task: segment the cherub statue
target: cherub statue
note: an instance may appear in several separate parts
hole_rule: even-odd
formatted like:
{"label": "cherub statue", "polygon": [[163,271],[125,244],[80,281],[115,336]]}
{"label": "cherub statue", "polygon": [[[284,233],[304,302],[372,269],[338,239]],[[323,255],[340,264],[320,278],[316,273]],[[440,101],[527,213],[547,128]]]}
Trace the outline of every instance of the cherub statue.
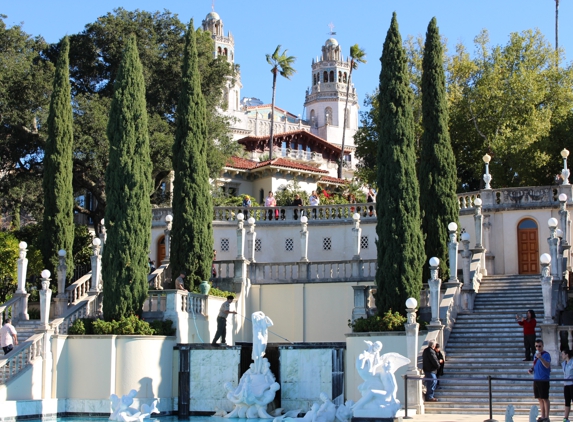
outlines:
{"label": "cherub statue", "polygon": [[137,394],[136,390],[132,389],[127,395],[123,395],[120,399],[116,394],[112,394],[110,398],[112,406],[112,413],[110,416],[109,420],[126,422],[141,421],[147,418],[154,413],[160,413],[156,406],[157,400],[154,400],[151,405],[143,404],[139,411],[131,406],[134,398]]}

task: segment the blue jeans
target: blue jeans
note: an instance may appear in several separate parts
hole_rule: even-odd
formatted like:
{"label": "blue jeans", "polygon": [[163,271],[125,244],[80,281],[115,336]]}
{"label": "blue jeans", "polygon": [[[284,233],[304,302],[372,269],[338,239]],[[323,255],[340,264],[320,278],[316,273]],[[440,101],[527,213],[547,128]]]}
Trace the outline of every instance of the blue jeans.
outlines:
{"label": "blue jeans", "polygon": [[427,378],[432,378],[432,380],[428,380],[424,381],[426,386],[426,400],[429,400],[434,398],[434,392],[438,383],[437,377],[436,373],[430,372],[424,372],[424,377]]}

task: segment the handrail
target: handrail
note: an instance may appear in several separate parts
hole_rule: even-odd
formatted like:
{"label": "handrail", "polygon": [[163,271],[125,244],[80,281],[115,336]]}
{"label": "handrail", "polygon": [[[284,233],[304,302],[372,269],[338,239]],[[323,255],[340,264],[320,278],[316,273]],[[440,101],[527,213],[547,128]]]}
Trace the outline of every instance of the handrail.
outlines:
{"label": "handrail", "polygon": [[32,336],[12,350],[9,355],[4,356],[0,358],[0,384],[5,384],[21,372],[33,362],[37,357],[43,357],[44,345],[44,333],[37,333]]}
{"label": "handrail", "polygon": [[62,317],[54,319],[50,324],[53,330],[55,335],[67,334],[69,328],[77,319],[96,316],[98,307],[102,297],[102,293],[97,293],[99,294],[89,295],[81,301],[72,305]]}
{"label": "handrail", "polygon": [[316,221],[343,220],[352,221],[352,217],[354,213],[359,213],[362,219],[375,219],[375,203],[354,203],[352,204],[337,204],[310,206],[287,206],[267,207],[219,206],[214,208],[214,216],[213,221],[236,221],[238,213],[242,213],[246,219],[252,217],[259,222],[265,221],[270,222],[299,222],[300,216],[305,215],[309,220]]}
{"label": "handrail", "polygon": [[2,325],[5,318],[5,314],[10,307],[11,309],[11,317],[14,318],[14,310],[13,312],[14,307],[21,299],[21,297],[16,296],[14,297],[13,297],[3,304],[0,305],[0,326]]}
{"label": "handrail", "polygon": [[68,304],[70,305],[76,303],[81,300],[85,298],[91,287],[92,272],[91,271],[86,274],[71,284],[66,288],[66,295],[68,299]]}

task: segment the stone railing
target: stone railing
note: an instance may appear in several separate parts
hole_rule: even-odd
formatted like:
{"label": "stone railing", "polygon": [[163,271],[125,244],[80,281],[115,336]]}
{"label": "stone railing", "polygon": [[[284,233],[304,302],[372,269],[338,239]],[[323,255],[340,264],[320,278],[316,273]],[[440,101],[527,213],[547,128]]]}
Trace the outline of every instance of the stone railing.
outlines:
{"label": "stone railing", "polygon": [[551,207],[559,204],[558,199],[559,192],[566,190],[566,187],[556,186],[541,186],[537,187],[522,187],[485,190],[457,194],[460,210],[473,209],[475,199],[479,197],[483,201],[482,206],[486,209],[503,209],[539,207]]}
{"label": "stone railing", "polygon": [[87,297],[89,291],[91,286],[92,275],[91,271],[86,274],[71,284],[66,288],[66,295],[68,299],[68,304],[71,305],[76,303],[82,300]]}
{"label": "stone railing", "polygon": [[43,357],[44,345],[45,337],[44,333],[37,333],[18,345],[9,355],[0,358],[0,384],[5,384],[11,379],[15,377],[32,363],[35,359]]}
{"label": "stone railing", "polygon": [[15,324],[19,319],[19,315],[23,312],[26,305],[25,298],[22,296],[15,296],[0,306],[0,328],[2,325],[4,320],[9,317],[11,318]]}
{"label": "stone railing", "polygon": [[[168,302],[177,304],[174,307],[177,312],[193,314],[198,315],[207,316],[207,300],[208,296],[194,293],[185,294],[175,290],[162,290],[156,291],[150,290],[142,308],[144,316],[163,320],[163,316],[166,311],[168,306]],[[180,301],[176,302],[173,296],[181,296]]]}
{"label": "stone railing", "polygon": [[331,205],[308,206],[296,207],[250,207],[228,206],[214,207],[214,221],[236,221],[237,214],[242,213],[245,217],[245,221],[252,216],[258,222],[264,221],[273,222],[298,222],[302,214],[307,216],[310,221],[335,221],[346,220],[351,221],[354,213],[359,213],[362,219],[368,220],[370,218],[375,219],[375,203],[367,204],[353,204]]}
{"label": "stone railing", "polygon": [[319,262],[295,262],[273,263],[252,263],[250,266],[250,273],[251,283],[256,284],[281,283],[314,282],[330,282],[351,281],[374,280],[377,267],[377,259],[369,260],[354,260]]}
{"label": "stone railing", "polygon": [[51,327],[54,331],[54,335],[60,335],[67,334],[68,330],[77,319],[86,318],[94,318],[99,316],[101,306],[102,304],[103,296],[100,292],[99,294],[89,295],[81,301],[73,305],[67,310],[65,315],[59,318],[54,319],[50,324]]}
{"label": "stone railing", "polygon": [[475,297],[479,290],[485,266],[485,251],[472,253],[469,271],[469,279],[464,281],[461,294],[460,312],[471,313],[473,312]]}
{"label": "stone railing", "polygon": [[148,281],[149,289],[156,290],[162,290],[170,287],[172,279],[171,269],[168,263],[162,265],[150,274],[148,276]]}

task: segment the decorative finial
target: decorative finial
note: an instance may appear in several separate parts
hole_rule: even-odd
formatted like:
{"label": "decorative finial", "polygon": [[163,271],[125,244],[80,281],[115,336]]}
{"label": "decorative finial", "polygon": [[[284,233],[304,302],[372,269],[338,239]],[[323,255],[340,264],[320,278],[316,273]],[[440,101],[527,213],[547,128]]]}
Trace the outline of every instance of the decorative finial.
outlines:
{"label": "decorative finial", "polygon": [[330,29],[329,35],[332,36],[336,35],[336,32],[333,31],[334,27],[335,27],[333,23],[332,22],[328,24],[328,26]]}
{"label": "decorative finial", "polygon": [[215,9],[215,0],[212,0],[212,10],[214,13]]}

